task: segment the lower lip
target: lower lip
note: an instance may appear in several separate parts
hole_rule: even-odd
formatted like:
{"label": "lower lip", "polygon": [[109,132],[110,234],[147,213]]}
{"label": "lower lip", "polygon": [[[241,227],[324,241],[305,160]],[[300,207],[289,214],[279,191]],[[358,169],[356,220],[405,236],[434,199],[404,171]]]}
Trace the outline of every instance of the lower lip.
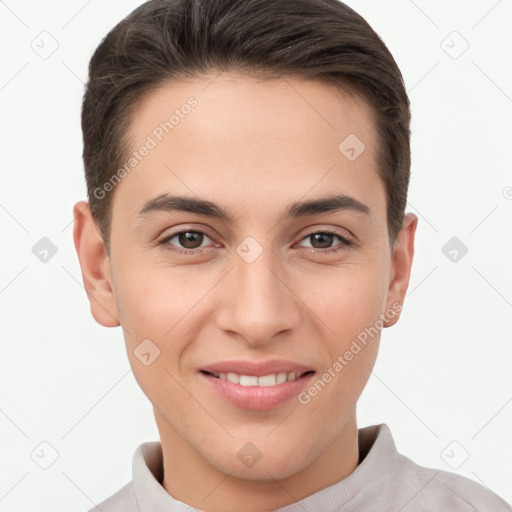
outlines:
{"label": "lower lip", "polygon": [[240,408],[254,410],[266,410],[278,407],[299,394],[303,388],[307,386],[315,374],[313,373],[305,375],[292,381],[266,387],[254,386],[244,386],[200,372],[199,374],[213,390],[233,405]]}

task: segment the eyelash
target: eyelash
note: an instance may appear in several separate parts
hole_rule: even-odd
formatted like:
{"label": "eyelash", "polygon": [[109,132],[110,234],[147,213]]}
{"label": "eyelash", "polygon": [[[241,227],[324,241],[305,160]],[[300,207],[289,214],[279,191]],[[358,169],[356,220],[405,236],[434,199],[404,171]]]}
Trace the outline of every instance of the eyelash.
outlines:
{"label": "eyelash", "polygon": [[[306,235],[300,240],[301,242],[310,237],[316,234],[333,235],[341,240],[341,243],[331,248],[323,249],[317,249],[309,247],[303,247],[315,253],[331,254],[351,247],[354,243],[352,240],[334,231],[328,230],[320,230],[318,231],[313,231]],[[171,245],[166,243],[168,242],[177,236],[184,233],[192,233],[203,234],[209,238],[213,238],[206,233],[200,230],[192,229],[185,229],[187,230],[182,230],[169,235],[158,241],[158,245],[168,245],[165,249],[175,254],[180,255],[192,256],[201,254],[205,251],[197,249],[183,249],[169,248]]]}

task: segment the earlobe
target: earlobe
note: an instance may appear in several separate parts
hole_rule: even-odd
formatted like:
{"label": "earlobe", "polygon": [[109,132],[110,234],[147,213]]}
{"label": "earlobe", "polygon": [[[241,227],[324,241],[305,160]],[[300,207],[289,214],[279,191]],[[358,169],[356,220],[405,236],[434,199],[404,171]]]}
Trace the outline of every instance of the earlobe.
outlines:
{"label": "earlobe", "polygon": [[391,268],[391,274],[387,296],[386,305],[386,319],[384,323],[385,328],[393,325],[398,321],[408,287],[414,254],[414,239],[418,221],[418,217],[411,213],[407,213],[404,217],[403,226],[397,236],[393,249]]}
{"label": "earlobe", "polygon": [[112,287],[110,272],[110,264],[103,240],[98,232],[91,213],[89,205],[85,200],[76,203],[73,210],[74,218],[74,225],[73,238],[80,264],[84,286],[89,300],[92,314],[96,321],[105,327],[115,327],[120,325],[119,317]]}

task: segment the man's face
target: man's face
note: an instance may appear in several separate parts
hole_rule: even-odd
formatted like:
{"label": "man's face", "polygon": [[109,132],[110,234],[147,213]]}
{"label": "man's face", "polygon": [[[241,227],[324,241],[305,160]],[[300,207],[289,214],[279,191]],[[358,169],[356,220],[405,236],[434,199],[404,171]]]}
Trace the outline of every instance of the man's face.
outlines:
{"label": "man's face", "polygon": [[[337,440],[350,417],[354,419],[356,403],[369,377],[377,354],[383,316],[396,309],[396,294],[389,292],[394,270],[387,232],[385,188],[376,171],[377,142],[373,115],[364,102],[321,83],[290,77],[264,82],[229,74],[170,84],[148,95],[140,104],[130,127],[133,151],[147,143],[149,134],[156,145],[116,187],[112,206],[109,269],[115,304],[112,313],[123,326],[129,360],[138,383],[153,405],[162,441],[179,437],[213,468],[247,479],[288,477],[315,461]],[[216,364],[238,374],[254,376],[254,369],[241,368],[239,361],[262,363],[277,359],[310,371],[299,382],[257,387],[244,386],[205,373],[204,369]],[[313,208],[284,217],[293,203],[318,200],[343,194],[366,206],[317,211]],[[170,208],[172,195],[212,202],[227,213],[227,218]],[[241,462],[245,443],[262,458],[251,467]],[[168,134],[156,128],[178,109],[181,114]],[[192,96],[198,102],[191,108],[182,108]],[[260,376],[279,372],[266,368]]]}

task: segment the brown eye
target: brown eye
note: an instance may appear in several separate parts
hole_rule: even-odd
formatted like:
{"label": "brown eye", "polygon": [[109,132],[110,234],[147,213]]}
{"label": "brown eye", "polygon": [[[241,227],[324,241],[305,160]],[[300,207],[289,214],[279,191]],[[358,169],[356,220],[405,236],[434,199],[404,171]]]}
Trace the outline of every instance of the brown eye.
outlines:
{"label": "brown eye", "polygon": [[312,246],[319,249],[331,247],[335,237],[332,233],[316,233],[317,234],[308,235],[312,242]]}
{"label": "brown eye", "polygon": [[182,232],[176,235],[180,244],[185,248],[190,249],[195,249],[201,246],[204,236],[204,234],[200,232],[190,231],[185,231],[187,232]]}
{"label": "brown eye", "polygon": [[[308,248],[319,253],[327,253],[334,252],[345,249],[354,244],[352,240],[336,232],[324,231],[319,231],[308,234],[301,241],[310,240],[311,245],[302,247]],[[342,242],[333,245],[333,243],[337,239]]]}
{"label": "brown eye", "polygon": [[203,243],[208,240],[211,241],[210,237],[201,231],[195,230],[184,230],[168,235],[157,243],[162,246],[167,250],[178,254],[189,255],[200,254],[207,245]]}

